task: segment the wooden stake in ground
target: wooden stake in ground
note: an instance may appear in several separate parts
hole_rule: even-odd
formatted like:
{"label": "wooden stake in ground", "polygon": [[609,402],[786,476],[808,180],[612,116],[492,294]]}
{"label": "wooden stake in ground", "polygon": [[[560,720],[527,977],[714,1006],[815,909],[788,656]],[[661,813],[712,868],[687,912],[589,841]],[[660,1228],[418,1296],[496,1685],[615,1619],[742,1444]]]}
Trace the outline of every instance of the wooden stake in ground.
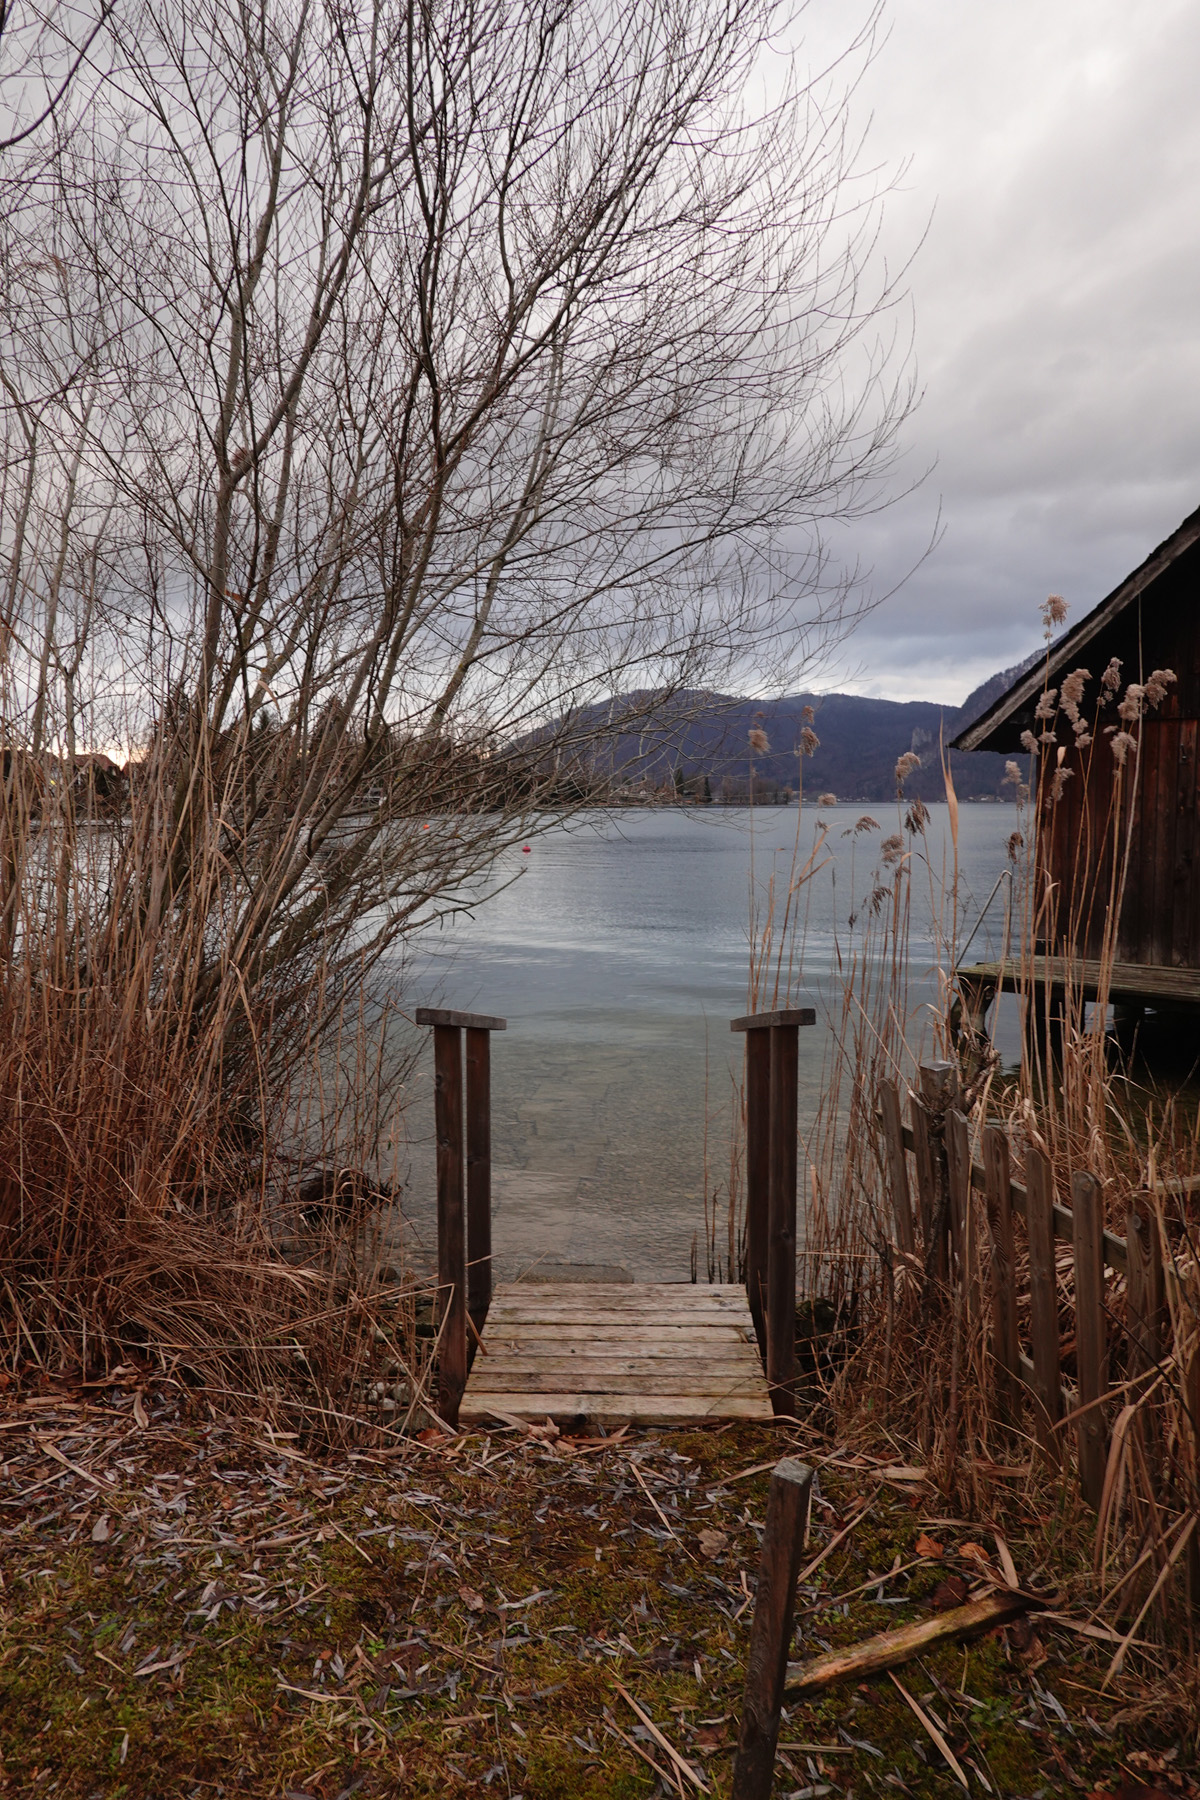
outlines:
{"label": "wooden stake in ground", "polygon": [[807,1535],[813,1473],[807,1466],[786,1457],[777,1465],[771,1479],[750,1643],[738,1746],[734,1764],[731,1800],[768,1800],[772,1782],[799,1563]]}

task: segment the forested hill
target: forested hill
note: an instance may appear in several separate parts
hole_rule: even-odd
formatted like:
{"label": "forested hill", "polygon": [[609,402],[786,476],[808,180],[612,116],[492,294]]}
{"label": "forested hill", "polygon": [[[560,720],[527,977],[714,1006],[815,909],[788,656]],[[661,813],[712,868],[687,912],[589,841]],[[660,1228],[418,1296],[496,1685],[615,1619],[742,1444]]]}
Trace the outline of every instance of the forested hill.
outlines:
{"label": "forested hill", "polygon": [[[997,698],[1029,663],[996,673],[955,709],[928,702],[901,702],[841,694],[799,694],[769,701],[718,695],[683,695],[673,708],[677,723],[669,717],[649,733],[642,730],[613,737],[602,755],[607,767],[595,771],[623,782],[686,783],[690,792],[707,777],[712,799],[740,797],[748,790],[751,760],[757,788],[796,788],[805,707],[811,707],[819,748],[803,762],[804,790],[813,797],[830,791],[840,800],[882,801],[895,796],[895,762],[907,751],[917,752],[923,764],[906,782],[906,793],[936,800],[944,795],[938,750]],[[950,752],[955,787],[961,799],[1010,795],[1003,785],[1007,758],[999,754]],[[751,754],[748,735],[753,728],[765,732],[770,750]]]}

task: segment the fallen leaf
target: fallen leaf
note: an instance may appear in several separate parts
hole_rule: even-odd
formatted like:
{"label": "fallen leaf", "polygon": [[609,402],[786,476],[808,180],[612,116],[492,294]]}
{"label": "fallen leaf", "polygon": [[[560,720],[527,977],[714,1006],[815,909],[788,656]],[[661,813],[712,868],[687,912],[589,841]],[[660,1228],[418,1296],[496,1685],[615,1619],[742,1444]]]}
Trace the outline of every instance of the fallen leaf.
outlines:
{"label": "fallen leaf", "polygon": [[481,1612],[484,1608],[485,1602],[482,1594],[464,1585],[459,1587],[458,1592],[460,1598],[471,1612]]}
{"label": "fallen leaf", "polygon": [[91,1533],[91,1540],[96,1543],[105,1543],[111,1535],[108,1515],[101,1515],[93,1525]]}
{"label": "fallen leaf", "polygon": [[728,1547],[729,1540],[727,1534],[721,1531],[713,1529],[700,1530],[698,1537],[700,1549],[705,1556],[714,1559],[719,1558]]}
{"label": "fallen leaf", "polygon": [[969,1541],[959,1546],[957,1554],[962,1558],[976,1562],[990,1567],[991,1559],[985,1548],[977,1543]]}
{"label": "fallen leaf", "polygon": [[417,1442],[429,1446],[441,1445],[445,1440],[445,1434],[441,1432],[435,1427],[428,1427],[417,1434]]}
{"label": "fallen leaf", "polygon": [[133,1403],[133,1413],[138,1429],[145,1430],[150,1422],[144,1405],[141,1389],[134,1392]]}
{"label": "fallen leaf", "polygon": [[962,1576],[954,1574],[938,1584],[931,1597],[931,1603],[936,1611],[947,1611],[965,1603],[968,1596],[968,1585]]}
{"label": "fallen leaf", "polygon": [[916,1539],[915,1552],[918,1556],[934,1558],[940,1557],[943,1553],[943,1545],[923,1532]]}

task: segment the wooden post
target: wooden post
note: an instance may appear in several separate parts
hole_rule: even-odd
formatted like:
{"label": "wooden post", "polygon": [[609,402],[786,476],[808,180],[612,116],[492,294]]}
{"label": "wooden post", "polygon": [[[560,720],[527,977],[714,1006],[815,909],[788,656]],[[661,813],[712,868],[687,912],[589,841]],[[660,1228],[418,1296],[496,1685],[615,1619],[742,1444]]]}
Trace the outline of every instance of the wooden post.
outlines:
{"label": "wooden post", "polygon": [[1107,1432],[1101,1400],[1107,1391],[1106,1353],[1107,1348],[1103,1306],[1103,1221],[1100,1183],[1090,1173],[1077,1173],[1072,1179],[1072,1196],[1076,1316],[1076,1346],[1079,1406],[1088,1408],[1078,1421],[1077,1436],[1081,1492],[1089,1504],[1097,1510],[1102,1493],[1107,1456]]}
{"label": "wooden post", "polygon": [[[794,1418],[795,1398],[795,1335],[798,1027],[815,1024],[815,1009],[783,1009],[744,1016],[731,1021],[731,1030],[768,1038],[768,1101],[765,1109],[767,1196],[766,1219],[766,1272],[765,1367],[775,1414]],[[763,1108],[754,1114],[756,1127],[763,1120]],[[754,1153],[747,1147],[748,1166]]]}
{"label": "wooden post", "polygon": [[767,1332],[767,1378],[776,1415],[795,1417],[795,1355],[798,1031],[794,1025],[780,1024],[770,1029],[769,1202],[769,1242]]}
{"label": "wooden post", "polygon": [[490,1032],[475,1027],[466,1029],[466,1111],[467,1309],[477,1334],[482,1332],[492,1298],[491,1141],[490,1086]]}
{"label": "wooden post", "polygon": [[793,1621],[796,1580],[807,1535],[811,1502],[812,1470],[795,1460],[781,1459],[772,1474],[763,1535],[737,1750],[734,1763],[731,1800],[768,1800],[771,1788]]}
{"label": "wooden post", "polygon": [[440,1415],[451,1425],[456,1424],[458,1408],[467,1375],[467,1343],[465,1289],[465,1225],[463,1179],[462,1055],[461,1032],[457,1027],[437,1026],[434,1031],[437,1192],[439,1376],[438,1395]]}
{"label": "wooden post", "polygon": [[1027,1223],[1031,1288],[1031,1342],[1036,1435],[1043,1452],[1055,1462],[1062,1460],[1060,1435],[1054,1429],[1062,1413],[1060,1365],[1060,1343],[1053,1211],[1055,1198],[1053,1167],[1047,1154],[1032,1143],[1026,1149]]}
{"label": "wooden post", "polygon": [[770,1064],[770,1032],[765,1030],[753,1030],[746,1033],[745,1059],[746,1075],[746,1227],[745,1272],[748,1301],[760,1349],[765,1363],[768,1248]]}
{"label": "wooden post", "polygon": [[[507,1028],[503,1019],[445,1009],[418,1008],[415,1023],[434,1029],[438,1276],[438,1411],[447,1424],[455,1425],[468,1371],[467,1330],[467,1224],[464,1174],[463,1031],[486,1040],[488,1032]],[[472,1118],[471,1127],[476,1153],[483,1145],[483,1180],[476,1170],[476,1204],[481,1191],[487,1202],[487,1268],[490,1293],[490,1117],[487,1085],[479,1086],[477,1049],[473,1097],[485,1116]]]}
{"label": "wooden post", "polygon": [[1009,1144],[1003,1128],[993,1125],[984,1130],[985,1194],[990,1236],[990,1272],[992,1332],[992,1352],[1001,1407],[1010,1422],[1015,1421],[1019,1378]]}
{"label": "wooden post", "polygon": [[903,1124],[900,1098],[897,1083],[886,1079],[880,1082],[878,1091],[883,1133],[885,1159],[891,1191],[893,1215],[898,1246],[906,1255],[915,1253],[916,1243],[903,1136]]}

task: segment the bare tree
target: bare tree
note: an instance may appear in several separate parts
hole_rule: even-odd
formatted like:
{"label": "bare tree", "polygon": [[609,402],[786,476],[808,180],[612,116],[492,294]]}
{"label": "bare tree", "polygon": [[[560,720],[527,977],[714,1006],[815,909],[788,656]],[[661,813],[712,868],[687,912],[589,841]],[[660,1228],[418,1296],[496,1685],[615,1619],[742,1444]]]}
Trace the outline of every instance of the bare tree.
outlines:
{"label": "bare tree", "polygon": [[[86,37],[35,138],[7,152],[0,260],[4,701],[10,799],[0,871],[0,932],[10,955],[58,921],[44,964],[98,972],[112,956],[166,1029],[223,1070],[269,1061],[320,991],[337,994],[416,921],[449,904],[586,764],[597,737],[753,669],[795,675],[847,617],[848,586],[831,574],[821,528],[874,503],[911,392],[889,356],[886,291],[863,292],[875,196],[856,187],[844,102],[779,74],[768,48],[779,19],[769,0],[642,0],[630,9],[537,0],[267,6],[263,0],[131,0]],[[137,757],[129,810],[79,852],[91,802],[74,777],[78,754],[119,745]],[[779,98],[755,112],[745,96],[771,78]],[[46,855],[51,813],[64,833]]]}

